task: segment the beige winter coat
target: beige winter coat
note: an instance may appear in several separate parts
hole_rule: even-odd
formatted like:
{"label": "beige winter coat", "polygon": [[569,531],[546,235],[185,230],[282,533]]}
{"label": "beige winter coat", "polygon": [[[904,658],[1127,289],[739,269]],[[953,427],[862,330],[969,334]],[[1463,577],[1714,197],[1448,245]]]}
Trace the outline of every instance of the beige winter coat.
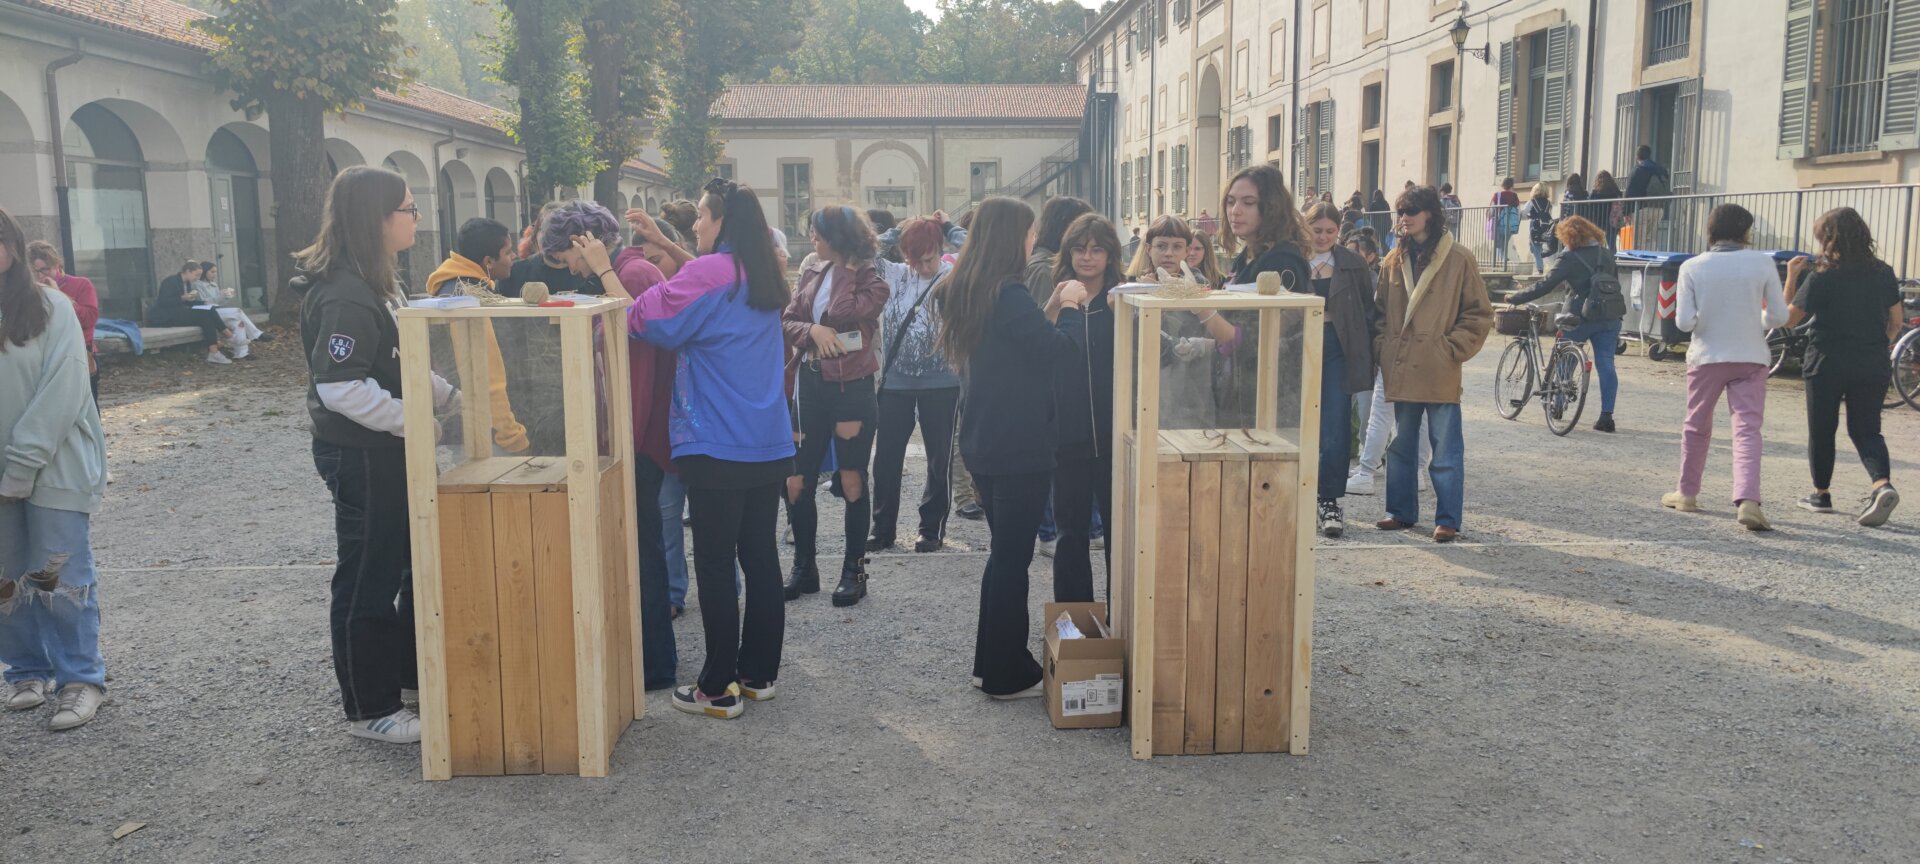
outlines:
{"label": "beige winter coat", "polygon": [[1384,327],[1376,340],[1386,399],[1391,402],[1459,403],[1462,395],[1462,365],[1479,352],[1492,326],[1493,310],[1472,253],[1455,242],[1450,234],[1444,233],[1419,281],[1413,279],[1411,262],[1396,254],[1384,268],[1377,289],[1377,302],[1385,316]]}

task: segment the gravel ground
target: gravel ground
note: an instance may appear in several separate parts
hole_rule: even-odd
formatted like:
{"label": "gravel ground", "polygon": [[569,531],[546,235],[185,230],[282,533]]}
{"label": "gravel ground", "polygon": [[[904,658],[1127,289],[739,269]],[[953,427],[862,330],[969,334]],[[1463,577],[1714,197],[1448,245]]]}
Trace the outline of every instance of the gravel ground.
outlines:
{"label": "gravel ground", "polygon": [[[109,369],[103,395],[115,483],[94,528],[106,604],[105,645],[115,700],[89,728],[51,735],[40,712],[0,717],[1,859],[169,862],[876,860],[1230,862],[1302,861],[1907,862],[1920,859],[1920,611],[1920,493],[1882,530],[1792,509],[1807,480],[1798,382],[1773,382],[1764,486],[1777,532],[1752,536],[1731,521],[1724,418],[1700,515],[1670,514],[1656,504],[1675,472],[1683,368],[1627,357],[1617,435],[1550,436],[1535,411],[1503,422],[1488,407],[1493,345],[1468,370],[1469,483],[1464,541],[1450,548],[1359,529],[1378,514],[1379,497],[1349,499],[1351,537],[1321,546],[1312,755],[1129,759],[1124,730],[1053,731],[1039,702],[988,703],[965,680],[985,528],[958,521],[949,553],[879,555],[868,600],[849,610],[831,609],[824,594],[790,605],[782,696],[730,724],[690,718],[660,704],[620,742],[611,779],[530,777],[421,782],[416,751],[345,736],[328,657],[325,604],[333,538],[324,489],[310,466],[297,350],[284,338],[258,363],[213,369],[178,351]],[[1887,412],[1897,478],[1920,477],[1920,413]],[[678,622],[683,682],[698,670],[701,632],[695,615]],[[1850,501],[1865,485],[1844,440],[1836,497]],[[129,820],[147,827],[116,842],[109,835]]]}

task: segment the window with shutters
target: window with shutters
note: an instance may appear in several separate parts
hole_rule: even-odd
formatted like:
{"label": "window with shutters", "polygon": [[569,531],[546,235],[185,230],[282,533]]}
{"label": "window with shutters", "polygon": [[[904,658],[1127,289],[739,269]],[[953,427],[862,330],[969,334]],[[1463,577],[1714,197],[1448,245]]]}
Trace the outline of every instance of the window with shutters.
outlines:
{"label": "window with shutters", "polygon": [[1172,184],[1173,212],[1184,216],[1189,208],[1190,177],[1189,146],[1184,144],[1174,146],[1172,153]]}
{"label": "window with shutters", "polygon": [[1148,53],[1156,35],[1156,19],[1155,10],[1152,5],[1143,4],[1137,12],[1139,34],[1139,51],[1143,56]]}
{"label": "window with shutters", "polygon": [[1137,40],[1136,30],[1132,21],[1130,20],[1125,31],[1124,46],[1121,52],[1124,65],[1131,66],[1136,52],[1135,48]]}
{"label": "window with shutters", "polygon": [[1136,211],[1142,219],[1150,215],[1149,207],[1151,200],[1150,162],[1149,157],[1143,154],[1136,159]]}
{"label": "window with shutters", "polygon": [[1521,35],[1499,46],[1494,151],[1494,177],[1512,176],[1524,180],[1560,180],[1568,171],[1574,137],[1573,119],[1577,94],[1573,84],[1573,31],[1571,25],[1561,24]]}
{"label": "window with shutters", "polygon": [[1165,41],[1168,37],[1171,0],[1154,0],[1155,12],[1155,34],[1160,41]]}
{"label": "window with shutters", "polygon": [[1322,100],[1301,107],[1298,112],[1299,136],[1294,145],[1296,192],[1304,191],[1322,192],[1331,191],[1333,179],[1333,137],[1334,104],[1332,100]]}
{"label": "window with shutters", "polygon": [[1156,153],[1154,196],[1153,202],[1155,213],[1168,213],[1167,202],[1168,189],[1171,184],[1168,162],[1168,150],[1162,149]]}
{"label": "window with shutters", "polygon": [[1826,30],[1830,82],[1821,97],[1820,115],[1824,118],[1824,152],[1832,154],[1864,152],[1878,149],[1881,103],[1885,83],[1889,14],[1892,0],[1834,0],[1830,8],[1831,21]]}
{"label": "window with shutters", "polygon": [[1647,55],[1645,62],[1648,67],[1689,57],[1693,0],[1648,0],[1646,20],[1647,31],[1645,40]]}
{"label": "window with shutters", "polygon": [[1184,28],[1188,24],[1190,17],[1191,0],[1174,0],[1172,7],[1172,13],[1174,21]]}
{"label": "window with shutters", "polygon": [[812,212],[811,161],[783,162],[780,166],[781,172],[782,230],[791,238],[802,238],[806,236],[806,228]]}
{"label": "window with shutters", "polygon": [[1131,171],[1121,171],[1120,176],[1120,211],[1123,217],[1133,212],[1132,200],[1133,196],[1133,179]]}

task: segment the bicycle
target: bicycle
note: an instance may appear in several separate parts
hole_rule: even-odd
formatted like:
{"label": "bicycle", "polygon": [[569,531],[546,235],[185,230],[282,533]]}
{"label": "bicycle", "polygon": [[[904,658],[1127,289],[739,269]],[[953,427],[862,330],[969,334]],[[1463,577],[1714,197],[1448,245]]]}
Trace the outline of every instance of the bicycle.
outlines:
{"label": "bicycle", "polygon": [[1766,336],[1770,354],[1769,377],[1779,375],[1790,357],[1797,362],[1805,356],[1806,350],[1811,341],[1811,330],[1813,322],[1811,317],[1797,325],[1769,329]]}
{"label": "bicycle", "polygon": [[1897,408],[1902,402],[1920,412],[1920,297],[1910,297],[1902,301],[1909,317],[1903,332],[1894,343],[1890,353],[1892,365],[1889,392],[1884,402],[1884,408]]}
{"label": "bicycle", "polygon": [[1540,344],[1543,320],[1549,313],[1536,304],[1525,305],[1496,310],[1496,328],[1500,334],[1513,337],[1499,359],[1494,386],[1494,399],[1497,412],[1505,419],[1515,420],[1529,400],[1537,399],[1541,404],[1549,430],[1558,436],[1565,436],[1576,426],[1586,404],[1592,364],[1584,345],[1565,339],[1563,329],[1571,316],[1559,315],[1553,318],[1555,341],[1551,349],[1543,354]]}

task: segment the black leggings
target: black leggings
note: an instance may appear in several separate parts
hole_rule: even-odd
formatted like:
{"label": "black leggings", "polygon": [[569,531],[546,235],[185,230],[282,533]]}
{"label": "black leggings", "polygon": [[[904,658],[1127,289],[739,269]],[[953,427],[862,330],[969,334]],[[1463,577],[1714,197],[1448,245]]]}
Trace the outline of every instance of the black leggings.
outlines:
{"label": "black leggings", "polygon": [[[693,526],[694,566],[707,655],[698,683],[701,692],[716,697],[736,680],[745,679],[762,685],[778,678],[784,634],[784,600],[775,534],[781,485],[773,483],[748,489],[725,489],[688,485],[687,494]],[[739,612],[733,575],[737,555],[745,591],[744,620]]]}
{"label": "black leggings", "polygon": [[[1055,602],[1090,602],[1094,600],[1092,569],[1090,558],[1090,532],[1093,506],[1097,503],[1104,518],[1112,520],[1112,461],[1110,455],[1079,457],[1059,456],[1053,483],[1054,518],[1059,530],[1053,566]],[[1109,544],[1104,553],[1110,591],[1111,549]]]}
{"label": "black leggings", "polygon": [[[844,532],[844,560],[850,563],[865,558],[867,531],[872,522],[872,498],[867,487],[867,472],[872,453],[877,415],[874,375],[848,382],[828,382],[812,367],[803,365],[798,373],[796,429],[800,436],[795,463],[800,485],[797,495],[789,497],[788,516],[794,532],[796,562],[810,562],[816,557],[818,513],[815,494],[828,444],[833,444],[836,472],[858,472],[861,480],[858,495],[847,499]],[[839,437],[836,427],[843,422],[859,422],[859,430],[850,438]],[[836,491],[847,497],[836,476]]]}
{"label": "black leggings", "polygon": [[1844,369],[1829,361],[1818,373],[1805,379],[1809,436],[1809,460],[1814,489],[1830,489],[1836,456],[1835,441],[1841,407],[1845,405],[1847,432],[1871,481],[1890,479],[1890,455],[1881,430],[1882,404],[1889,386],[1890,367],[1883,365],[1876,369]]}
{"label": "black leggings", "polygon": [[879,396],[879,417],[873,479],[874,512],[873,537],[891,541],[896,535],[903,481],[905,451],[918,420],[927,459],[927,476],[918,511],[920,538],[942,541],[949,512],[949,475],[959,387],[927,390],[882,390]]}

